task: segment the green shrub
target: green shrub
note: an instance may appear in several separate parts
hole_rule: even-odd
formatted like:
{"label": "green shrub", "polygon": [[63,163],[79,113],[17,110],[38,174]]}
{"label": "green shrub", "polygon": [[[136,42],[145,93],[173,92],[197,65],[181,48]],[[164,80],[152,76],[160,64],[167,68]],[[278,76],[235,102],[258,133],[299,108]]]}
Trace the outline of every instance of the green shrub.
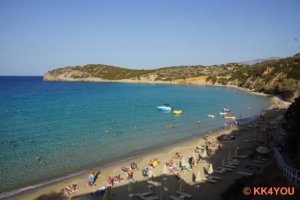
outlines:
{"label": "green shrub", "polygon": [[223,85],[227,85],[228,81],[228,79],[226,78],[219,78],[217,81],[218,83]]}
{"label": "green shrub", "polygon": [[211,81],[214,85],[216,83],[217,79],[218,78],[214,75],[210,75],[212,76],[208,76],[206,79],[206,81]]}

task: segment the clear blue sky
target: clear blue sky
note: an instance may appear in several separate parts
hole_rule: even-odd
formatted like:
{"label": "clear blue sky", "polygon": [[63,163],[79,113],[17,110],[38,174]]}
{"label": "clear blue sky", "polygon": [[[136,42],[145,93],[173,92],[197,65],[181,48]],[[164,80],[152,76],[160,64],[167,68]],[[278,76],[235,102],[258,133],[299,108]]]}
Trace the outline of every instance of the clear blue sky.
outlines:
{"label": "clear blue sky", "polygon": [[300,51],[300,0],[294,0],[193,0],[75,0],[0,0],[0,75],[42,75],[52,69],[65,66],[93,64],[98,63],[138,69],[156,68],[166,66],[199,64],[209,65],[277,56],[282,57],[291,56]]}

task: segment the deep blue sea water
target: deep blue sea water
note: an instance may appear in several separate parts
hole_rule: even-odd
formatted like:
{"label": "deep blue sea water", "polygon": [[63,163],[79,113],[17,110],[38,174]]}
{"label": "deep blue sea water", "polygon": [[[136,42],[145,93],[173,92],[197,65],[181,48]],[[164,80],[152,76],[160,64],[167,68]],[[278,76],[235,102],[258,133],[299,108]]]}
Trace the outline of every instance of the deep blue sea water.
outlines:
{"label": "deep blue sea water", "polygon": [[[137,151],[174,142],[222,127],[226,121],[218,114],[222,108],[227,107],[231,108],[233,114],[239,117],[249,117],[259,113],[262,109],[266,109],[269,104],[269,98],[261,96],[251,95],[240,90],[222,87],[137,84],[109,83],[54,82],[44,82],[41,77],[0,77],[0,193],[40,183],[86,169],[90,167],[106,163],[117,158],[123,158]],[[156,107],[167,102],[176,108],[182,109],[184,113],[180,116],[159,112]],[[208,119],[207,114],[216,114],[216,119]],[[202,121],[200,127],[195,125],[198,120]]]}

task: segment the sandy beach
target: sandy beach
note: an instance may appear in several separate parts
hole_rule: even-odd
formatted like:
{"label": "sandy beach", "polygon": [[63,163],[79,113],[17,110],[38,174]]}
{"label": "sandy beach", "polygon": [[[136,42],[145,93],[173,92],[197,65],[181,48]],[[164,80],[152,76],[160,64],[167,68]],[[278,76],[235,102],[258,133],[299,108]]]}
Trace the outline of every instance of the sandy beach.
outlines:
{"label": "sandy beach", "polygon": [[[202,136],[195,138],[158,149],[154,149],[137,156],[121,161],[97,168],[92,169],[96,175],[95,185],[91,186],[87,185],[90,168],[86,170],[86,174],[78,176],[52,184],[21,193],[8,199],[26,200],[39,199],[102,199],[103,195],[96,196],[91,194],[100,189],[107,186],[107,180],[109,176],[113,177],[119,174],[124,180],[108,188],[110,199],[128,199],[130,194],[149,192],[154,193],[149,197],[162,197],[167,200],[169,196],[181,196],[175,193],[183,187],[183,191],[193,196],[193,199],[221,199],[220,194],[224,192],[235,180],[243,176],[238,172],[260,173],[265,166],[267,166],[271,159],[258,164],[247,158],[238,160],[239,165],[232,170],[221,174],[212,174],[220,178],[214,183],[205,181],[195,182],[199,173],[203,175],[203,166],[207,172],[211,163],[215,171],[221,165],[223,158],[228,158],[229,151],[232,156],[240,144],[240,153],[244,156],[255,152],[256,147],[267,142],[267,136],[265,127],[271,122],[276,123],[276,121],[282,119],[284,109],[280,110],[270,109],[273,107],[277,107],[285,108],[283,103],[278,98],[273,98],[271,102],[271,108],[265,113],[264,120],[257,119],[249,123],[221,130],[208,135],[207,143]],[[183,156],[186,162],[191,157],[201,158],[197,164],[192,166],[192,170],[182,170],[165,174],[164,167],[165,163],[169,163],[171,159],[176,164],[180,165],[182,158],[175,158],[176,152]],[[157,159],[160,163],[150,172],[154,174],[152,178],[142,176],[142,170],[149,166],[149,160]],[[139,169],[133,171],[134,183],[129,185],[127,178],[127,173],[120,170],[124,167],[130,168],[132,162],[136,163]],[[77,184],[76,191],[69,194],[63,193],[62,189],[73,184]],[[234,136],[235,140],[223,141],[219,141],[217,137],[224,134]],[[204,156],[201,149],[196,149],[197,146],[202,148],[208,143],[207,157]],[[251,172],[245,168],[250,165],[256,167],[258,170]],[[135,196],[134,199],[139,199]]]}

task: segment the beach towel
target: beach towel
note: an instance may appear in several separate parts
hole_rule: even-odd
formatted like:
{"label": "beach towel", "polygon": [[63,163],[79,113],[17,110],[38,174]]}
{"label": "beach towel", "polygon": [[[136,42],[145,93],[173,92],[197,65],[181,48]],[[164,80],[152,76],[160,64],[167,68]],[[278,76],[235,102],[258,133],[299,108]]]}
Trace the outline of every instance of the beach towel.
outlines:
{"label": "beach towel", "polygon": [[127,172],[125,173],[129,172],[129,168],[125,167],[124,166],[121,170],[124,172]]}

